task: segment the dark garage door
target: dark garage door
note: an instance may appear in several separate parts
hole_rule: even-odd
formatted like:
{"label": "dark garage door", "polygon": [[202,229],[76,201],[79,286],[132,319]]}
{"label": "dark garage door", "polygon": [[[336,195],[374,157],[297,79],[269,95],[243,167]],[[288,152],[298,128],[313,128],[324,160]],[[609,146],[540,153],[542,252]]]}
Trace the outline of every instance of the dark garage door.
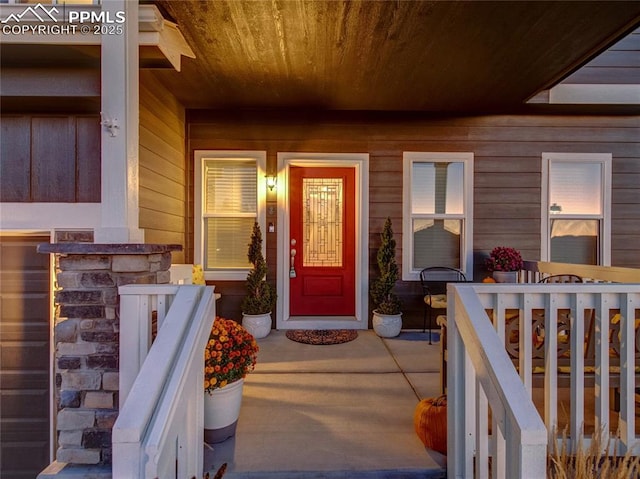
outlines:
{"label": "dark garage door", "polygon": [[49,241],[48,237],[14,237],[0,236],[0,461],[0,477],[10,479],[33,478],[49,464],[49,396],[50,392],[49,373],[50,342],[49,309],[49,255],[36,253],[36,244]]}

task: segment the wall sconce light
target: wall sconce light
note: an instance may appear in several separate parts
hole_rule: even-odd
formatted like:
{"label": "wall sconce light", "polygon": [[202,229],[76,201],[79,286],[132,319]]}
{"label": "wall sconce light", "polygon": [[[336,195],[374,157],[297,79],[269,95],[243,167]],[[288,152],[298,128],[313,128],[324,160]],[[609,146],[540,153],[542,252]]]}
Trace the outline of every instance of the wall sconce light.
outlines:
{"label": "wall sconce light", "polygon": [[276,187],[277,181],[277,177],[274,175],[266,175],[266,182],[267,186],[271,192]]}
{"label": "wall sconce light", "polygon": [[562,211],[562,207],[559,205],[555,203],[553,203],[549,208],[550,213],[555,214],[559,213]]}

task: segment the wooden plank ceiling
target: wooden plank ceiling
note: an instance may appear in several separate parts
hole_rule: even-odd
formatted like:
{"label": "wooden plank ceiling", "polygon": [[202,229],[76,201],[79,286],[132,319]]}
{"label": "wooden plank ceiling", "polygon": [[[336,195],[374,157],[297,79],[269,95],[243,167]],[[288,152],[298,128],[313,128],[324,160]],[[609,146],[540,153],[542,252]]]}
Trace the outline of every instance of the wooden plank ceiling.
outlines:
{"label": "wooden plank ceiling", "polygon": [[195,60],[183,58],[183,72],[158,71],[160,78],[188,108],[265,108],[274,109],[420,111],[515,111],[535,93],[556,83],[640,24],[640,1],[388,1],[228,0],[205,1],[187,0],[156,0],[156,4],[169,19],[176,22],[197,56]]}

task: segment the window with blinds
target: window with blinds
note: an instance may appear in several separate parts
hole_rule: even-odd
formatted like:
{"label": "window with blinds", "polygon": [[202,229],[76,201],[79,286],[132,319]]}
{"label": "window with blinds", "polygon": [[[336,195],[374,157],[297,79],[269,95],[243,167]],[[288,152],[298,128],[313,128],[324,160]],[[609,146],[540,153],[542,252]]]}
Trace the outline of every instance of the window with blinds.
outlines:
{"label": "window with blinds", "polygon": [[466,204],[467,196],[465,192],[469,187],[465,174],[472,158],[472,154],[444,153],[405,153],[404,189],[403,256],[403,280],[414,279],[423,268],[434,266],[446,266],[466,270],[467,266],[466,251],[471,251],[467,235],[467,217],[470,208]]}
{"label": "window with blinds", "polygon": [[250,267],[247,257],[247,246],[249,242],[253,225],[257,217],[257,165],[254,159],[229,159],[218,158],[205,160],[204,165],[205,198],[203,215],[205,227],[204,245],[205,257],[204,270],[246,268]]}
{"label": "window with blinds", "polygon": [[550,261],[555,262],[578,264],[603,264],[603,256],[608,243],[608,230],[610,202],[610,155],[594,154],[568,154],[545,154],[543,172],[547,185],[545,237],[544,241],[547,246],[547,256]]}
{"label": "window with blinds", "polygon": [[231,215],[246,214],[255,216],[257,211],[257,190],[256,186],[257,168],[255,160],[229,159],[210,159],[205,161],[205,214],[218,215]]}

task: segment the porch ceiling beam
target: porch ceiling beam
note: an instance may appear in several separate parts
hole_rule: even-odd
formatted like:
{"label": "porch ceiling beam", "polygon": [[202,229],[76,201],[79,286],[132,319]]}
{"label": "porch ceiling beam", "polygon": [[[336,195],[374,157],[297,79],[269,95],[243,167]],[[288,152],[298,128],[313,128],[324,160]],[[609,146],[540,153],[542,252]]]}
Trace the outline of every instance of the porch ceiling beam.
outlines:
{"label": "porch ceiling beam", "polygon": [[186,41],[179,30],[177,25],[169,21],[163,20],[159,28],[153,31],[140,31],[139,36],[139,41],[140,47],[156,47],[166,58],[171,64],[175,70],[181,71],[181,57],[184,56],[191,58],[195,58],[195,54]]}
{"label": "porch ceiling beam", "polygon": [[[0,30],[0,42],[4,45],[20,44],[71,45],[101,45],[102,37],[95,28],[101,24],[83,23],[68,23],[68,10],[100,13],[100,5],[74,5],[65,9],[60,9],[50,17],[45,17],[41,21],[26,17],[18,23],[11,23],[10,15],[18,16],[26,10],[28,4],[17,4],[0,6],[0,21],[9,20]],[[156,5],[139,5],[138,38],[142,67],[149,64],[156,68],[169,66],[180,72],[182,56],[195,58],[195,54],[183,36],[177,24],[164,19]],[[55,26],[55,33],[43,34],[36,29],[39,26],[49,30]],[[66,26],[75,27],[67,31]],[[88,31],[80,27],[89,27]],[[28,28],[34,26],[34,31]]]}
{"label": "porch ceiling beam", "polygon": [[175,70],[181,71],[181,57],[184,56],[191,58],[195,58],[195,54],[180,31],[177,24],[164,19],[161,13],[157,7],[153,5],[140,6],[139,27],[139,43],[140,47],[157,47],[171,64]]}

